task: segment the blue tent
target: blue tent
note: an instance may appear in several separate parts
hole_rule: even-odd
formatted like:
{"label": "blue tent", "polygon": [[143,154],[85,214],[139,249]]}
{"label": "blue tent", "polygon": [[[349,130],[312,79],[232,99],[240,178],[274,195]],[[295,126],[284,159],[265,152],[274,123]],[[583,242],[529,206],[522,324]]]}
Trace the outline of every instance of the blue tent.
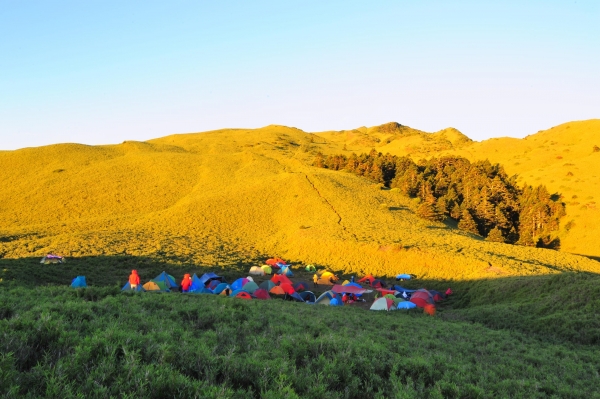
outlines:
{"label": "blue tent", "polygon": [[411,292],[415,292],[418,290],[413,290],[407,289],[397,285],[393,285],[391,288],[396,291],[402,292],[413,293]]}
{"label": "blue tent", "polygon": [[191,279],[191,284],[189,288],[189,292],[195,292],[200,290],[204,288],[204,284],[202,284],[200,280],[196,274],[194,273]]}
{"label": "blue tent", "polygon": [[314,293],[310,291],[303,291],[305,292],[300,292],[299,295],[306,303],[309,303],[314,304],[316,301],[316,297]]}
{"label": "blue tent", "polygon": [[396,308],[399,310],[406,310],[410,309],[415,308],[418,306],[412,302],[408,301],[404,301],[396,303]]}
{"label": "blue tent", "polygon": [[163,271],[161,274],[151,281],[159,282],[163,282],[166,286],[169,289],[178,287],[173,276],[170,275]]}
{"label": "blue tent", "polygon": [[407,274],[400,274],[396,276],[396,280],[400,280],[401,279],[405,280],[409,280],[411,279],[411,275]]}
{"label": "blue tent", "polygon": [[203,277],[200,277],[200,280],[202,284],[206,284],[208,281],[213,280],[222,280],[223,278],[219,276],[212,272],[208,273],[206,273],[201,276]]}
{"label": "blue tent", "polygon": [[229,288],[231,289],[227,283],[220,283],[220,284],[216,286],[213,290],[214,293],[217,294],[221,294],[221,292],[227,288]]}
{"label": "blue tent", "polygon": [[248,281],[248,279],[246,278],[239,278],[236,280],[230,285],[232,290],[238,290],[242,288]]}
{"label": "blue tent", "polygon": [[288,295],[288,297],[292,298],[297,301],[301,302],[305,302],[305,301],[297,292],[293,292],[295,293]]}
{"label": "blue tent", "polygon": [[346,284],[345,286],[360,288],[363,288],[360,284],[351,282],[351,283]]}
{"label": "blue tent", "polygon": [[288,277],[292,277],[293,275],[292,271],[291,271],[289,266],[284,266],[279,270],[278,274],[282,274]]}
{"label": "blue tent", "polygon": [[86,280],[85,276],[78,276],[72,280],[71,288],[85,288],[87,287]]}
{"label": "blue tent", "polygon": [[330,300],[329,306],[343,306],[343,301],[337,298],[334,298]]}
{"label": "blue tent", "polygon": [[[122,291],[132,291],[131,286],[129,282],[127,282],[122,289]],[[141,292],[145,291],[142,285],[140,284],[138,284],[136,289],[135,292]]]}

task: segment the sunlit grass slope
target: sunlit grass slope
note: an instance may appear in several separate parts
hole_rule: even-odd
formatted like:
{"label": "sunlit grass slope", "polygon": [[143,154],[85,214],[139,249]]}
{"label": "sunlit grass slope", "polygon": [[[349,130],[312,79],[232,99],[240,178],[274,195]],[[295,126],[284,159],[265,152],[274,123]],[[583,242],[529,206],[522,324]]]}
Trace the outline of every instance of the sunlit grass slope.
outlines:
{"label": "sunlit grass slope", "polygon": [[[260,129],[229,129],[196,134],[175,135],[145,142],[125,142],[119,145],[93,146],[65,144],[0,153],[0,254],[6,258],[41,256],[49,251],[71,256],[120,255],[173,257],[184,263],[226,266],[234,264],[258,262],[267,255],[278,255],[295,262],[313,263],[341,271],[392,276],[400,272],[414,273],[424,278],[474,278],[552,273],[567,270],[600,271],[600,263],[562,252],[485,242],[448,225],[428,222],[414,216],[411,200],[392,190],[385,190],[360,177],[310,166],[317,152],[338,153],[355,145],[370,149],[373,144],[350,144],[340,137],[346,134],[330,132],[314,135],[289,127],[270,126]],[[433,136],[394,123],[357,131],[358,141],[371,134],[387,146],[402,146],[402,140],[420,140],[421,145],[435,144],[439,150],[465,151],[475,145],[453,128],[438,132]]]}
{"label": "sunlit grass slope", "polygon": [[[600,209],[597,203],[600,185],[600,152],[594,150],[594,146],[600,146],[600,119],[570,122],[529,136],[523,139],[507,138],[495,138],[481,142],[473,142],[452,127],[436,133],[424,133],[404,126],[396,129],[399,133],[383,137],[377,128],[363,129],[363,136],[360,141],[354,140],[352,134],[347,132],[330,132],[318,133],[318,136],[336,144],[341,150],[346,145],[346,152],[367,152],[374,148],[383,153],[388,152],[395,155],[409,155],[415,159],[446,155],[460,155],[472,160],[488,159],[492,162],[501,163],[509,174],[519,174],[520,182],[534,185],[545,184],[551,193],[561,193],[567,206],[567,216],[563,219],[560,236],[563,251],[600,257]],[[383,125],[389,127],[395,123]]]}

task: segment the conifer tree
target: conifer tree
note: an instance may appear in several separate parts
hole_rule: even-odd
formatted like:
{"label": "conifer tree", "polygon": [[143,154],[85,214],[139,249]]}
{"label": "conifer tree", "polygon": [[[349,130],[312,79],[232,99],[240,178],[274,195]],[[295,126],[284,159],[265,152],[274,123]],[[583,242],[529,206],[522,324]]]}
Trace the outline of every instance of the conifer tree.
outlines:
{"label": "conifer tree", "polygon": [[479,235],[480,234],[478,230],[477,225],[468,209],[464,209],[462,213],[461,218],[458,224],[458,228],[465,231],[475,234]]}
{"label": "conifer tree", "polygon": [[500,242],[504,243],[505,239],[501,230],[496,226],[491,230],[486,238],[486,240],[494,242]]}
{"label": "conifer tree", "polygon": [[416,214],[420,217],[428,220],[435,221],[441,221],[444,219],[444,215],[435,207],[435,205],[427,201],[423,201],[417,209]]}

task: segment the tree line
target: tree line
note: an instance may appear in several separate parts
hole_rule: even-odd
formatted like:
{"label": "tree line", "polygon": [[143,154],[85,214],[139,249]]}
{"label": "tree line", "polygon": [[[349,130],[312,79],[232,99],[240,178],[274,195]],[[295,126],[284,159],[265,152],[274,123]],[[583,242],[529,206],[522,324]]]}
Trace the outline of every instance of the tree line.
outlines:
{"label": "tree line", "polygon": [[516,176],[508,176],[501,164],[492,164],[488,160],[472,162],[463,157],[449,156],[414,162],[411,158],[379,153],[374,149],[368,154],[335,155],[325,156],[320,152],[314,161],[314,166],[336,170],[344,170],[370,179],[391,188],[396,188],[406,195],[418,199],[417,215],[428,220],[442,221],[448,218],[458,221],[458,228],[482,236],[491,241],[502,242],[530,246],[548,247],[558,249],[561,241],[552,234],[559,229],[559,220],[565,214],[565,207],[558,195],[550,195],[545,186],[518,185]]}

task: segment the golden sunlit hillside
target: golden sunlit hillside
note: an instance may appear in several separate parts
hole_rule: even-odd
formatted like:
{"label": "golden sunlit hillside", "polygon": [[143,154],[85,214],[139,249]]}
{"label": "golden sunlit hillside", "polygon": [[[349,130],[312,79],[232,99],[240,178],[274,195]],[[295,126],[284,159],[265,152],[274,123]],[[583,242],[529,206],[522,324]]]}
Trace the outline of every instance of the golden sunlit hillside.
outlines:
{"label": "golden sunlit hillside", "polygon": [[[540,131],[523,139],[507,138],[495,138],[479,142],[472,142],[454,128],[446,129],[436,133],[424,133],[405,127],[401,127],[408,133],[404,138],[396,134],[392,140],[381,138],[380,134],[374,133],[372,141],[380,140],[370,146],[360,145],[351,139],[344,138],[344,132],[319,133],[319,135],[342,146],[346,145],[347,152],[368,152],[372,148],[376,148],[379,152],[397,155],[409,155],[414,159],[436,157],[447,155],[459,155],[474,161],[488,159],[492,162],[502,164],[509,174],[518,174],[520,182],[535,185],[544,185],[553,193],[561,194],[566,205],[567,216],[562,219],[560,235],[563,251],[595,257],[600,257],[600,212],[597,206],[598,192],[600,185],[600,119],[566,123],[544,131]],[[439,139],[444,136],[448,137],[447,142]],[[361,140],[368,142],[368,135]]]}
{"label": "golden sunlit hillside", "polygon": [[[564,229],[564,246],[569,252],[595,254],[583,238],[594,213],[591,183],[596,181],[592,149],[589,138],[564,142],[562,131],[592,135],[598,121],[569,124],[522,140],[504,139],[475,143],[455,129],[446,129],[430,135],[395,123],[343,132],[326,132],[313,135],[294,128],[274,125],[259,129],[230,129],[202,133],[173,135],[145,142],[126,142],[116,145],[94,146],[63,144],[0,153],[0,219],[0,255],[6,258],[41,256],[51,251],[71,257],[102,255],[169,256],[181,262],[225,266],[245,262],[260,262],[264,256],[277,255],[296,263],[311,263],[341,271],[385,275],[410,272],[421,277],[462,279],[547,273],[566,270],[600,271],[599,262],[564,252],[488,242],[443,223],[428,222],[415,216],[411,199],[356,175],[311,167],[316,154],[371,150],[422,155],[457,153],[473,158],[488,155],[492,161],[505,163],[510,173],[522,172],[524,181],[547,183],[549,187],[569,194],[568,221],[573,220],[568,232]],[[500,152],[507,142],[516,142],[507,155]],[[571,199],[571,191],[581,199]]]}

